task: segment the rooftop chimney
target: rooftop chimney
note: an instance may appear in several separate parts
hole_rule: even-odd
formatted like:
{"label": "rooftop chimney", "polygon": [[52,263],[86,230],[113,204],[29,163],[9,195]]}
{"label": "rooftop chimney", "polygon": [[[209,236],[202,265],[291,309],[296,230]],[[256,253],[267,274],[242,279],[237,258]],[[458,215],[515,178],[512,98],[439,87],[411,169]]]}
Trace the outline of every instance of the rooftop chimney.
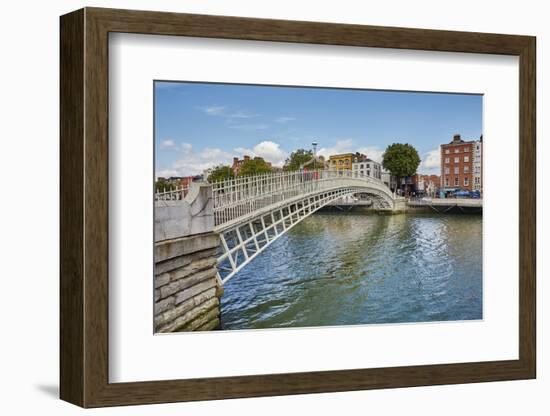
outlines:
{"label": "rooftop chimney", "polygon": [[456,142],[457,142],[461,141],[461,137],[460,134],[455,134],[453,137],[453,141]]}
{"label": "rooftop chimney", "polygon": [[244,160],[246,161],[250,160],[250,156],[246,155],[244,155]]}
{"label": "rooftop chimney", "polygon": [[236,164],[238,164],[239,159],[237,158],[239,157],[235,157],[233,158],[233,162],[234,166]]}

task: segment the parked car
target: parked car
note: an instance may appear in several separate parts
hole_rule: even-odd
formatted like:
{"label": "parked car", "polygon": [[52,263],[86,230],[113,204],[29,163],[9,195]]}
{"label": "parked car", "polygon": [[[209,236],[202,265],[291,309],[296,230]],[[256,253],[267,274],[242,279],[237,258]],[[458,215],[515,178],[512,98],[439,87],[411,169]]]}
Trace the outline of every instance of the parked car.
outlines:
{"label": "parked car", "polygon": [[457,190],[459,191],[455,191],[454,196],[458,198],[468,198],[472,195],[470,195],[470,191],[464,190]]}

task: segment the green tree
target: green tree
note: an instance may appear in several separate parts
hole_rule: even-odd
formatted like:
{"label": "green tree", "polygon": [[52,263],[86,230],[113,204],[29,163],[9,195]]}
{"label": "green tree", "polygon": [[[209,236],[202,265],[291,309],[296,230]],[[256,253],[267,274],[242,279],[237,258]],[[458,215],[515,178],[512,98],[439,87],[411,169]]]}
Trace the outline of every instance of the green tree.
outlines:
{"label": "green tree", "polygon": [[399,143],[395,143],[388,146],[385,151],[383,157],[382,166],[397,178],[398,187],[402,177],[405,177],[414,175],[420,163],[420,158],[416,149],[407,143],[405,144]]}
{"label": "green tree", "polygon": [[255,159],[250,159],[243,162],[238,172],[238,176],[248,176],[257,175],[273,171],[271,167],[268,163],[263,160],[265,159],[258,157],[253,158]]}
{"label": "green tree", "polygon": [[162,192],[166,190],[167,191],[171,189],[172,189],[172,185],[167,182],[163,177],[162,179],[158,179],[155,183],[155,192]]}
{"label": "green tree", "polygon": [[285,161],[284,170],[289,171],[293,171],[300,170],[300,168],[311,169],[324,169],[324,158],[321,156],[316,159],[318,160],[314,162],[313,157],[313,151],[309,150],[302,149],[298,149],[292,153]]}
{"label": "green tree", "polygon": [[221,181],[234,178],[233,171],[230,166],[226,165],[219,165],[215,167],[209,175],[207,179],[210,183]]}

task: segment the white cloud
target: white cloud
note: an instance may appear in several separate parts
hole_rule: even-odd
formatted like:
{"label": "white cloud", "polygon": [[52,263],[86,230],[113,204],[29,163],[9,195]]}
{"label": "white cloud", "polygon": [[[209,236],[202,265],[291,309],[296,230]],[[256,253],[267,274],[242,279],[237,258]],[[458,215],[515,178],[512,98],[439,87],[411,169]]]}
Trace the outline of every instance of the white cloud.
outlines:
{"label": "white cloud", "polygon": [[250,118],[257,117],[257,114],[254,114],[243,111],[237,111],[229,114],[227,114],[227,118],[232,119],[246,119]]}
{"label": "white cloud", "polygon": [[435,149],[430,151],[423,155],[423,158],[420,165],[418,170],[424,173],[435,173],[439,174],[441,161],[440,156],[440,149]]}
{"label": "white cloud", "polygon": [[240,156],[248,155],[252,157],[261,157],[265,160],[269,162],[274,166],[283,166],[288,154],[282,149],[281,149],[279,144],[272,141],[262,141],[254,146],[252,149],[248,148],[239,147],[234,149]]}
{"label": "white cloud", "polygon": [[192,152],[192,144],[183,142],[180,146],[181,151],[185,153],[189,153]]}
{"label": "white cloud", "polygon": [[168,139],[161,142],[160,147],[162,149],[173,149],[176,145],[174,141],[170,139]]}
{"label": "white cloud", "polygon": [[317,152],[318,155],[327,158],[331,155],[343,153],[351,152],[353,148],[353,139],[342,139],[336,141],[335,145],[331,147],[326,147],[320,148]]}
{"label": "white cloud", "polygon": [[278,123],[287,123],[295,120],[297,119],[293,117],[283,116],[282,117],[278,117],[275,121]]}
{"label": "white cloud", "polygon": [[225,106],[213,105],[214,106],[199,107],[204,113],[210,116],[216,116],[220,117],[224,119],[229,123],[239,120],[252,118],[259,116],[256,114],[241,110],[237,110],[233,111]]}
{"label": "white cloud", "polygon": [[157,171],[157,177],[184,176],[188,176],[202,174],[204,170],[211,168],[220,164],[231,165],[234,156],[241,158],[245,155],[253,157],[260,157],[276,166],[283,166],[288,154],[281,148],[279,144],[272,141],[263,141],[250,148],[235,148],[232,153],[218,148],[205,148],[197,152],[190,143],[181,143],[177,148],[179,152],[177,160],[172,163],[169,167]]}
{"label": "white cloud", "polygon": [[386,149],[382,149],[376,146],[367,146],[357,149],[358,153],[359,152],[367,155],[367,157],[379,163],[382,163],[383,155]]}
{"label": "white cloud", "polygon": [[207,107],[201,107],[202,110],[208,115],[216,116],[221,115],[224,113],[226,107],[224,106],[209,106]]}
{"label": "white cloud", "polygon": [[359,152],[363,154],[367,155],[367,157],[377,162],[381,163],[383,154],[385,150],[377,146],[366,146],[360,147],[356,145],[354,139],[341,139],[337,140],[335,145],[331,147],[321,148],[318,152],[318,154],[327,158],[331,155],[353,152]]}
{"label": "white cloud", "polygon": [[269,126],[265,124],[232,124],[234,125],[229,125],[229,128],[243,130],[247,131],[256,130],[264,130],[268,128]]}
{"label": "white cloud", "polygon": [[206,148],[198,152],[194,150],[192,145],[188,143],[182,143],[179,147],[179,152],[178,159],[172,163],[170,167],[158,171],[157,176],[165,177],[176,176],[188,176],[200,174],[206,169],[213,167],[220,164],[229,164],[234,154],[229,153],[217,148]]}

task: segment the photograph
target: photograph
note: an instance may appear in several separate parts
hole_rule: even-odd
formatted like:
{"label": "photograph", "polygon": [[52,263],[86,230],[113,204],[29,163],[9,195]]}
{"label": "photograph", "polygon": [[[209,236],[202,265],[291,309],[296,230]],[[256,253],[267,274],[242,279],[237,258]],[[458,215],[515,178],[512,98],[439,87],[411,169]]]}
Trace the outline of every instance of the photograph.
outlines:
{"label": "photograph", "polygon": [[483,319],[483,162],[483,94],[374,90],[303,86],[260,85],[154,80],[154,173],[154,333],[223,330],[240,330],[334,326],[474,321]]}
{"label": "photograph", "polygon": [[[491,19],[495,7],[463,6],[452,15],[431,7],[360,6],[309,7],[267,8],[252,1],[245,7],[140,6],[123,10],[99,5],[76,8],[64,0],[66,7],[39,13],[31,26],[42,30],[26,33],[12,48],[29,69],[41,56],[58,56],[49,71],[36,71],[32,100],[22,99],[20,83],[8,82],[15,95],[11,107],[22,110],[12,134],[7,134],[8,179],[21,177],[18,167],[31,155],[31,167],[20,182],[34,186],[41,209],[37,215],[35,204],[6,204],[21,213],[6,215],[14,255],[7,257],[14,269],[7,311],[15,312],[16,346],[45,344],[35,364],[23,366],[9,354],[13,378],[35,383],[11,396],[14,410],[24,403],[75,413],[81,408],[154,409],[194,406],[191,413],[233,413],[255,414],[334,413],[348,408],[388,410],[388,402],[397,413],[440,414],[452,401],[456,415],[470,411],[473,403],[480,412],[505,414],[537,410],[549,383],[540,383],[540,264],[543,209],[540,138],[541,65],[548,25],[532,6],[499,10],[499,19]],[[56,282],[39,273],[34,281],[18,278],[28,263],[50,266]],[[54,162],[46,183],[44,161]],[[50,197],[51,222],[42,208]],[[24,146],[32,139],[38,145],[30,152]],[[18,140],[23,126],[32,129]]]}

